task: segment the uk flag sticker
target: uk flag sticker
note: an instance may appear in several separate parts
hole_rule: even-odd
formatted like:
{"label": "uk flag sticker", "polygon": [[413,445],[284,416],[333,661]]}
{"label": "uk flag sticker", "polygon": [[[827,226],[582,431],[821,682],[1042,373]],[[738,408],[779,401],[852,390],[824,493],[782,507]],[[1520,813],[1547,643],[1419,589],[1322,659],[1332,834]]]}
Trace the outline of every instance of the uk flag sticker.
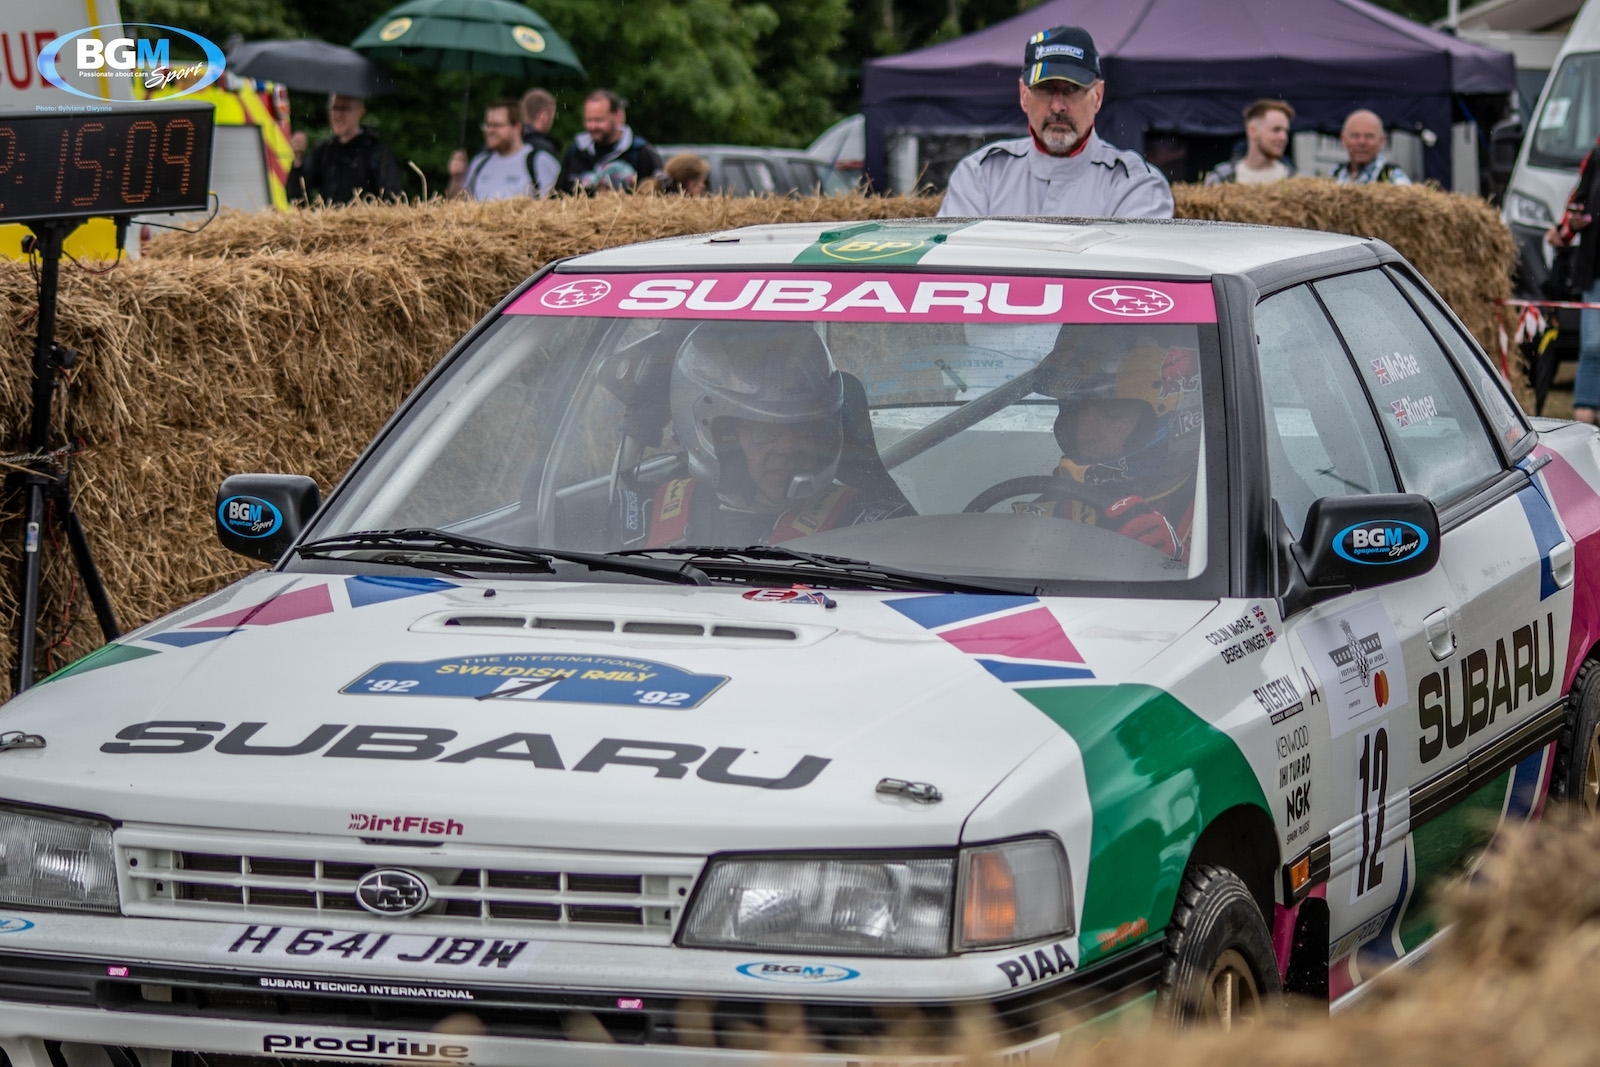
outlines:
{"label": "uk flag sticker", "polygon": [[999,680],[1012,684],[1091,679],[1094,675],[1051,611],[1034,597],[993,595],[941,594],[886,601],[887,605],[970,656]]}

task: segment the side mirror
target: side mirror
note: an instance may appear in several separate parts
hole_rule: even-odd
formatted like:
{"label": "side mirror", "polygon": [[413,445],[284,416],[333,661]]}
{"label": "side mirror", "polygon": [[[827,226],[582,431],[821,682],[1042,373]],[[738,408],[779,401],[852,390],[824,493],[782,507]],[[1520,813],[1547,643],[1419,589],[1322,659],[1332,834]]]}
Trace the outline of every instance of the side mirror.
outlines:
{"label": "side mirror", "polygon": [[1285,616],[1330,597],[1403,580],[1430,571],[1439,559],[1439,526],[1434,505],[1424,496],[1409,494],[1378,494],[1361,496],[1320,498],[1309,507],[1300,541],[1285,540],[1291,578],[1283,594]]}
{"label": "side mirror", "polygon": [[270,563],[276,561],[298,537],[320,505],[320,492],[314,480],[304,476],[272,474],[241,474],[228,477],[219,488],[215,515],[219,539],[226,548],[248,557]]}
{"label": "side mirror", "polygon": [[1502,187],[1510,180],[1524,136],[1524,127],[1519,113],[1495,124],[1490,131],[1489,168],[1492,180]]}

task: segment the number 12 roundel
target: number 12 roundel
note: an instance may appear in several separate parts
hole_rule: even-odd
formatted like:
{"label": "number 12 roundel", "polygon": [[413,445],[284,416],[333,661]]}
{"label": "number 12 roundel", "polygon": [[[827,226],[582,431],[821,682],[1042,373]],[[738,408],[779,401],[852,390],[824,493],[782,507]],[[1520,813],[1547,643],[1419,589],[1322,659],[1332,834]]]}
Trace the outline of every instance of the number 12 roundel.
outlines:
{"label": "number 12 roundel", "polygon": [[629,658],[562,654],[516,653],[456,657],[420,662],[386,662],[374,666],[341,689],[341,693],[355,695],[446,697],[514,701],[535,700],[588,704],[690,708],[698,706],[729,680],[728,676],[697,674],[666,664]]}

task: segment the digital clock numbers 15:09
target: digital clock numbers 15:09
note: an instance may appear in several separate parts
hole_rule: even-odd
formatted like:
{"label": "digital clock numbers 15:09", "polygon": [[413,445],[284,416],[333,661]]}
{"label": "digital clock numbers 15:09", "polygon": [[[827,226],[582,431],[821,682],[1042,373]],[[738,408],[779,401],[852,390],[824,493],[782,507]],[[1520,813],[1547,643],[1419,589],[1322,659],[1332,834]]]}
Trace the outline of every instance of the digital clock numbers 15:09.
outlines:
{"label": "digital clock numbers 15:09", "polygon": [[203,209],[207,206],[212,142],[212,108],[189,106],[180,109],[130,108],[112,113],[60,115],[0,115],[0,222]]}

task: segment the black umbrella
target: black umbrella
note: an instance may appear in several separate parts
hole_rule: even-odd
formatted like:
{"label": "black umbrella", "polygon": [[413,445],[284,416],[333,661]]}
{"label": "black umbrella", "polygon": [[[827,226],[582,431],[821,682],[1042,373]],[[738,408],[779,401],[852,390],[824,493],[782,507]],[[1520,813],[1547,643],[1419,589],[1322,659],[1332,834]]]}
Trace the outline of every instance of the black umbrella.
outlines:
{"label": "black umbrella", "polygon": [[389,75],[376,63],[352,49],[320,40],[291,39],[249,42],[239,45],[228,57],[227,70],[242,77],[277,82],[297,91],[340,94],[363,98],[394,92],[395,86]]}

